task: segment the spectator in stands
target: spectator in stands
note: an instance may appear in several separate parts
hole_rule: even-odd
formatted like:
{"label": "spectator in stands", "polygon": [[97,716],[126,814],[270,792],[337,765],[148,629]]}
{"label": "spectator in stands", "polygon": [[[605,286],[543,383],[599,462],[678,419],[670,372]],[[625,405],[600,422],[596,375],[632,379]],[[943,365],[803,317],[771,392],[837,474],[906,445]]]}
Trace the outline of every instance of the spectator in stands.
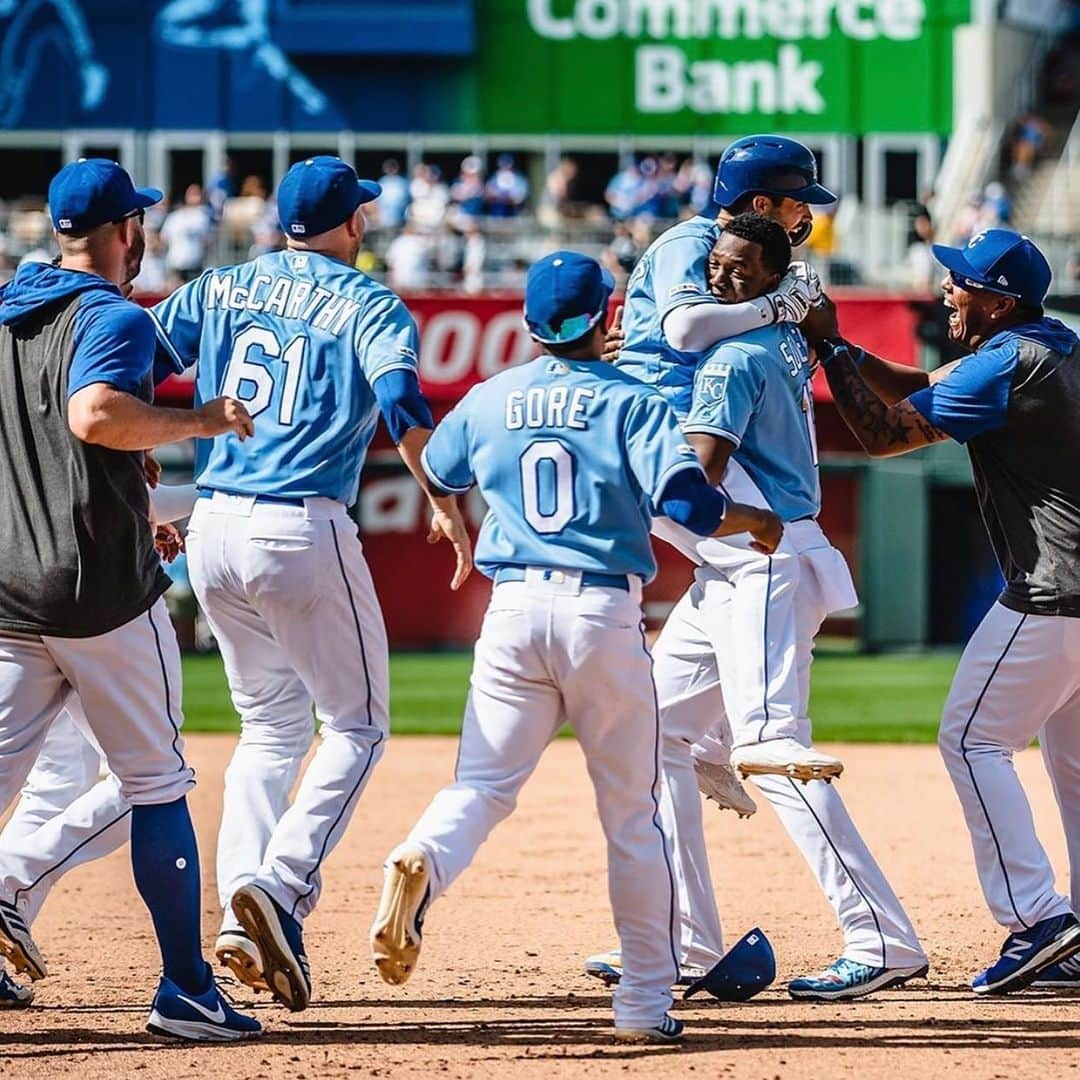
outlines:
{"label": "spectator in stands", "polygon": [[404,224],[410,200],[409,191],[409,183],[401,173],[400,162],[394,158],[388,158],[382,164],[382,174],[378,181],[382,189],[382,195],[372,204],[377,213],[378,227],[398,229]]}
{"label": "spectator in stands", "polygon": [[983,211],[981,227],[988,228],[1006,226],[1010,223],[1012,212],[1012,205],[1004,185],[998,181],[992,181],[986,185],[984,190]]}
{"label": "spectator in stands", "polygon": [[1033,112],[1027,114],[1016,121],[1011,143],[1011,165],[1010,176],[1014,182],[1021,182],[1028,176],[1046,146],[1049,137],[1052,133],[1052,128],[1044,118]]}
{"label": "spectator in stands", "polygon": [[464,229],[464,241],[462,257],[462,277],[464,293],[472,295],[482,292],[485,284],[485,271],[487,242],[479,223],[474,220]]}
{"label": "spectator in stands", "polygon": [[388,270],[390,287],[397,291],[415,291],[427,288],[430,282],[430,248],[428,238],[418,232],[417,227],[408,220],[403,229],[388,247],[385,256]]}
{"label": "spectator in stands", "polygon": [[496,170],[489,179],[486,186],[487,211],[494,218],[508,218],[518,216],[525,207],[529,193],[529,185],[525,176],[515,168],[515,162],[512,154],[499,154]]}
{"label": "spectator in stands", "polygon": [[145,241],[146,245],[139,273],[132,283],[135,292],[156,296],[163,296],[171,291],[172,282],[170,272],[166,262],[166,245],[159,230],[144,229]]}
{"label": "spectator in stands", "polygon": [[705,214],[715,216],[713,201],[714,170],[707,161],[692,159],[685,159],[680,168],[679,188],[683,195],[683,204],[692,215]]}
{"label": "spectator in stands", "polygon": [[226,156],[222,168],[210,179],[207,190],[207,201],[215,221],[220,220],[225,202],[237,195],[234,173],[234,164],[231,157]]}
{"label": "spectator in stands", "polygon": [[167,246],[166,263],[172,274],[182,282],[191,281],[200,274],[206,263],[212,228],[212,220],[209,208],[205,203],[203,190],[200,184],[191,184],[185,191],[182,205],[167,215],[161,227],[161,237]]}
{"label": "spectator in stands", "polygon": [[637,203],[630,217],[643,217],[653,220],[662,217],[664,199],[661,190],[659,165],[655,156],[649,155],[639,161],[639,171],[641,178]]}
{"label": "spectator in stands", "polygon": [[657,161],[656,184],[656,217],[666,221],[678,218],[683,193],[681,188],[677,157],[670,153],[661,154]]}
{"label": "spectator in stands", "polygon": [[468,155],[461,163],[458,177],[450,188],[450,199],[453,205],[453,225],[462,231],[483,218],[485,210],[485,186],[482,161],[477,155]]}
{"label": "spectator in stands", "polygon": [[442,225],[449,200],[449,193],[447,187],[441,180],[441,174],[437,166],[422,162],[414,168],[409,190],[410,200],[408,219],[420,229],[437,229]]}
{"label": "spectator in stands", "polygon": [[612,177],[605,190],[604,197],[612,217],[617,222],[625,221],[633,217],[644,200],[646,183],[638,164],[634,159],[627,161],[623,168]]}
{"label": "spectator in stands", "polygon": [[957,214],[953,243],[958,246],[965,246],[970,238],[982,228],[984,198],[981,192],[975,192],[970,195],[968,200]]}
{"label": "spectator in stands", "polygon": [[577,162],[572,157],[562,157],[556,166],[546,177],[544,191],[542,195],[538,215],[541,223],[545,228],[554,229],[560,227],[567,218],[580,216],[582,210],[575,202],[575,190],[579,169]]}
{"label": "spectator in stands", "polygon": [[[931,288],[937,275],[936,266],[931,250],[934,234],[932,220],[929,207],[933,197],[932,189],[920,193],[920,198],[910,204],[908,228],[906,241],[912,286],[917,289],[927,289]],[[815,212],[815,231],[817,227],[817,213]]]}

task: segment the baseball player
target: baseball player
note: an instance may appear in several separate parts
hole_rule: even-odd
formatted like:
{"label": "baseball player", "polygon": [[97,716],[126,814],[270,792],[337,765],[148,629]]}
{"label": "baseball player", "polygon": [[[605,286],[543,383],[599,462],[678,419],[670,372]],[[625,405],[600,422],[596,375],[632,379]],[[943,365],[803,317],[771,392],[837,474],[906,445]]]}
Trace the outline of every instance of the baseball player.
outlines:
{"label": "baseball player", "polygon": [[371,934],[375,963],[387,983],[404,983],[417,965],[425,909],[459,877],[495,825],[512,813],[521,787],[561,725],[570,722],[583,745],[608,846],[610,896],[625,958],[625,975],[615,994],[615,1035],[621,1039],[670,1042],[679,1039],[683,1025],[668,1015],[672,985],[678,976],[673,869],[659,814],[660,739],[650,661],[641,629],[641,587],[656,571],[647,533],[653,512],[668,514],[701,536],[749,531],[751,544],[764,553],[774,549],[780,532],[776,515],[731,503],[709,486],[669,407],[656,392],[600,361],[612,279],[592,258],[560,250],[535,263],[526,279],[525,320],[543,356],[474,387],[440,425],[422,455],[427,475],[439,491],[464,492],[476,483],[490,508],[477,545],[477,564],[495,583],[479,640],[453,784],[438,793],[406,840],[388,856],[383,894]]}
{"label": "baseball player", "polygon": [[[76,692],[70,693],[65,706],[50,727],[13,812],[0,835],[0,895],[11,898],[28,930],[32,925],[53,886],[72,869],[112,853],[129,839],[131,807],[113,773],[102,777],[103,754],[90,728]],[[188,515],[195,500],[195,485],[169,485],[150,492],[151,518],[159,525]],[[0,959],[0,1006],[26,1007],[34,1000],[32,987],[18,984],[3,967]]]}
{"label": "baseball player", "polygon": [[[384,625],[368,567],[346,508],[355,502],[362,463],[381,412],[405,462],[426,488],[419,458],[434,423],[417,381],[417,327],[397,296],[353,267],[364,233],[362,206],[381,191],[338,158],[319,156],[294,164],[279,186],[277,205],[288,248],[234,267],[208,271],[153,309],[162,350],[179,371],[198,361],[196,398],[204,402],[222,388],[244,400],[261,431],[252,451],[230,436],[200,444],[195,467],[200,496],[188,526],[188,565],[193,589],[219,644],[233,701],[242,721],[239,743],[226,773],[223,816],[217,851],[218,885],[225,914],[215,953],[248,985],[268,984],[276,999],[295,1011],[306,1008],[312,991],[301,926],[319,899],[322,864],[340,839],[388,736],[388,651]],[[456,588],[472,568],[469,541],[454,497],[433,497],[433,537],[448,536],[457,548]],[[290,806],[289,794],[313,735],[312,704],[321,723],[321,741]]]}
{"label": "baseball player", "polygon": [[[199,856],[185,798],[195,779],[182,754],[179,650],[162,596],[169,583],[154,549],[142,451],[163,442],[229,431],[246,438],[253,430],[250,416],[236,400],[218,397],[193,410],[161,409],[151,406],[154,327],[143,310],[123,299],[119,287],[136,276],[143,251],[142,212],[162,198],[159,191],[135,188],[128,174],[113,162],[93,158],[66,165],[49,184],[49,208],[62,259],[59,267],[26,264],[0,294],[0,585],[0,806],[6,806],[21,787],[55,718],[73,689],[131,809],[132,866],[137,887],[151,913],[164,967],[147,1026],[154,1032],[195,1040],[220,1041],[257,1036],[260,1024],[235,1012],[220,994],[201,953]],[[0,896],[0,953],[35,979],[48,972],[13,897]]]}
{"label": "baseball player", "polygon": [[[787,729],[799,746],[810,746],[809,678],[814,638],[828,612],[852,606],[857,600],[846,563],[817,525],[820,497],[806,341],[795,325],[782,323],[724,341],[700,358],[683,427],[712,481],[731,497],[772,508],[786,521],[784,542],[766,559],[737,542],[701,541],[660,518],[653,529],[698,564],[694,584],[674,609],[653,648],[654,666],[665,738],[665,820],[675,840],[683,921],[682,960],[691,971],[714,966],[722,953],[721,929],[712,890],[690,748],[726,718],[734,729]],[[750,772],[804,856],[834,908],[845,938],[842,956],[822,972],[791,981],[791,996],[829,1000],[861,996],[926,973],[927,959],[906,913],[856,830],[837,790],[823,783],[798,784],[819,775],[816,766],[783,774],[751,757]],[[721,303],[744,303],[773,287],[790,262],[790,244],[782,227],[759,214],[743,214],[728,221],[710,258],[711,288]],[[610,979],[618,974],[618,958],[603,954],[586,961],[589,972]]]}
{"label": "baseball player", "polygon": [[[1033,242],[1009,230],[993,229],[974,235],[964,249],[934,245],[934,254],[947,270],[943,285],[950,337],[972,352],[934,376],[873,357],[838,337],[824,341],[818,350],[840,412],[867,452],[874,456],[896,456],[950,438],[967,446],[984,521],[1007,584],[965,648],[943,711],[938,743],[967,819],[983,893],[995,919],[1010,931],[998,959],[972,980],[976,994],[1003,994],[1037,982],[1055,986],[1080,985],[1075,956],[1080,948],[1080,725],[1080,340],[1059,321],[1045,316],[1042,305],[1051,283],[1051,267]],[[1071,901],[1056,891],[1054,873],[1035,832],[1029,804],[1015,772],[1011,756],[1038,736],[1064,824],[1071,869]]]}

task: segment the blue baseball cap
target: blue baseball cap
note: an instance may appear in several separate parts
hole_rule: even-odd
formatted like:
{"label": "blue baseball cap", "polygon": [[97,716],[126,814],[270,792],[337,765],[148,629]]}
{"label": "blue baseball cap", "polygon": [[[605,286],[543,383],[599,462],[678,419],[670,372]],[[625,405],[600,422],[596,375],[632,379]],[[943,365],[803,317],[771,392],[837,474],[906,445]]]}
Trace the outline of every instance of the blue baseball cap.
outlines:
{"label": "blue baseball cap", "polygon": [[525,324],[533,338],[544,344],[564,344],[581,338],[598,323],[605,313],[615,285],[613,276],[593,258],[569,250],[558,250],[535,262],[529,269],[526,281],[524,313]]}
{"label": "blue baseball cap", "polygon": [[152,188],[136,188],[129,174],[116,162],[99,158],[83,159],[65,165],[52,179],[48,192],[49,211],[55,231],[65,235],[81,235],[105,223],[116,221],[155,204],[163,198],[163,192]]}
{"label": "blue baseball cap", "polygon": [[278,187],[277,202],[280,225],[287,236],[307,239],[326,232],[341,225],[362,205],[379,197],[382,189],[377,182],[359,179],[354,169],[339,158],[321,154],[298,162],[291,167]]}
{"label": "blue baseball cap", "polygon": [[823,205],[835,202],[837,197],[819,182],[817,163],[813,152],[801,142],[784,136],[763,134],[743,137],[730,144],[724,151],[718,165],[714,187],[714,200],[722,208],[732,207],[745,195],[763,193],[778,198],[788,197],[812,205]]}
{"label": "blue baseball cap", "polygon": [[1007,229],[988,229],[973,235],[963,249],[936,244],[931,247],[935,257],[952,275],[956,284],[962,288],[994,292],[1034,306],[1042,305],[1051,284],[1052,272],[1048,261],[1036,245],[1025,236]]}

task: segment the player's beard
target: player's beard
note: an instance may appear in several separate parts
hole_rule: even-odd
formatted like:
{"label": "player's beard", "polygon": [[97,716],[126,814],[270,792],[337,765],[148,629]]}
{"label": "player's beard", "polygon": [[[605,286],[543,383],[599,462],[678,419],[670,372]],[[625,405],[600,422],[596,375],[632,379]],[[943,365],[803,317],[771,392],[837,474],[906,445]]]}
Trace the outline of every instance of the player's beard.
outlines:
{"label": "player's beard", "polygon": [[141,228],[136,230],[129,248],[125,256],[124,273],[124,280],[122,284],[128,284],[138,276],[145,251],[145,236]]}

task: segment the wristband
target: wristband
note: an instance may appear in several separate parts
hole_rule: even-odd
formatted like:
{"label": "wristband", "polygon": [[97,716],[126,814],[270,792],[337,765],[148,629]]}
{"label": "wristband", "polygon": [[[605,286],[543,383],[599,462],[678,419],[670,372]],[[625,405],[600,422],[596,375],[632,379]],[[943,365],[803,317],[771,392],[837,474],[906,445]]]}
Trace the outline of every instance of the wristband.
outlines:
{"label": "wristband", "polygon": [[821,367],[826,368],[839,354],[847,354],[854,367],[858,368],[866,358],[865,352],[860,348],[851,345],[842,338],[827,338],[815,344],[815,352]]}

